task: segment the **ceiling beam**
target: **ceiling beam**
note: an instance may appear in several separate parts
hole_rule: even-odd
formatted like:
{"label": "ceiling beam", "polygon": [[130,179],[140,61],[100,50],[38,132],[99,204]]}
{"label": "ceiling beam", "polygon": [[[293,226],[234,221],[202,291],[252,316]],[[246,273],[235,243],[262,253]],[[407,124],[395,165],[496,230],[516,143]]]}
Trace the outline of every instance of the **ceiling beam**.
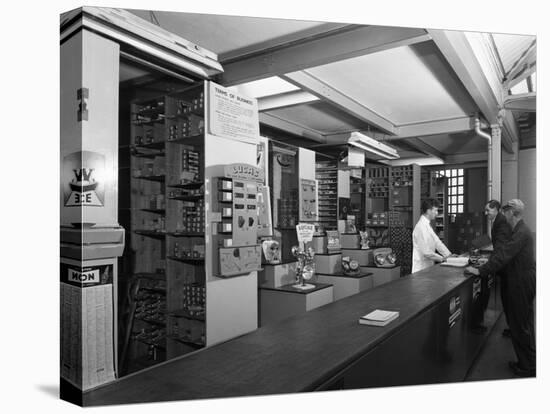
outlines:
{"label": "ceiling beam", "polygon": [[475,117],[464,116],[466,117],[461,117],[413,123],[409,124],[399,125],[396,130],[396,136],[385,138],[390,140],[399,139],[403,139],[413,137],[435,135],[444,134],[448,134],[472,130],[475,125]]}
{"label": "ceiling beam", "polygon": [[312,27],[287,34],[274,38],[242,47],[222,53],[218,54],[218,61],[224,65],[231,63],[234,61],[259,53],[266,50],[272,50],[277,47],[283,47],[286,45],[305,39],[326,35],[339,30],[349,28],[349,23],[323,23]]}
{"label": "ceiling beam", "polygon": [[[490,123],[496,123],[498,118],[500,108],[502,107],[502,96],[496,96],[491,87],[464,33],[457,31],[433,30],[429,29],[428,32],[439,49],[466,89],[478,107],[485,118]],[[502,144],[507,152],[512,152],[512,142],[519,141],[519,135],[514,134],[514,129],[509,125],[505,125]]]}
{"label": "ceiling beam", "polygon": [[511,95],[507,96],[504,100],[504,108],[514,111],[529,112],[536,112],[536,92],[527,93],[515,95]]}
{"label": "ceiling beam", "polygon": [[313,102],[320,100],[316,96],[304,91],[298,90],[285,93],[258,98],[258,107],[259,111],[265,111]]}
{"label": "ceiling beam", "polygon": [[393,135],[396,129],[394,124],[340,91],[322,81],[307,71],[297,71],[299,72],[288,73],[280,77],[291,83],[329,103],[337,107],[356,118],[373,126],[383,131]]}
{"label": "ceiling beam", "polygon": [[218,76],[217,81],[225,86],[231,86],[268,77],[280,75],[372,53],[429,40],[431,38],[424,29],[355,25],[348,25],[318,35],[293,41],[285,45],[262,51],[224,64],[224,73]]}
{"label": "ceiling beam", "polygon": [[[429,121],[411,124],[396,126],[395,131],[396,135],[390,135],[376,132],[366,131],[358,131],[380,141],[393,141],[420,137],[425,136],[449,134],[473,130],[475,117],[459,117],[433,121]],[[346,133],[330,134],[325,135],[327,142],[337,144],[348,139],[351,133],[347,132]],[[482,121],[481,128],[489,128],[489,125]]]}
{"label": "ceiling beam", "polygon": [[455,154],[448,155],[444,157],[445,164],[460,164],[474,162],[478,162],[487,161],[488,152],[479,152],[477,153]]}
{"label": "ceiling beam", "polygon": [[432,156],[434,156],[443,160],[445,159],[445,155],[443,153],[429,145],[425,143],[425,142],[418,138],[411,138],[406,140],[406,144],[407,143],[413,147],[426,154]]}
{"label": "ceiling beam", "polygon": [[273,128],[281,130],[299,137],[301,137],[320,143],[326,143],[325,137],[317,131],[306,127],[302,125],[296,124],[264,112],[259,112],[259,122]]}
{"label": "ceiling beam", "polygon": [[535,37],[528,47],[514,64],[506,75],[506,79],[511,82],[529,68],[535,65],[536,61],[536,39]]}

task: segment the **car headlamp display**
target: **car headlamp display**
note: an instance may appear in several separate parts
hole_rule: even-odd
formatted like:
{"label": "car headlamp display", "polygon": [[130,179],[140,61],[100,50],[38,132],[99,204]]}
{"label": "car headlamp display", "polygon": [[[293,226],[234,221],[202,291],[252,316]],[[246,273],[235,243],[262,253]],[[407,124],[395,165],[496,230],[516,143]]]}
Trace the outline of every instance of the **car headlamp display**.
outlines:
{"label": "car headlamp display", "polygon": [[393,252],[391,248],[381,248],[373,250],[374,262],[377,267],[395,267],[397,260],[397,255]]}
{"label": "car headlamp display", "polygon": [[360,268],[359,262],[356,260],[351,260],[350,257],[346,256],[347,257],[342,257],[342,269],[344,274],[356,274],[359,272]]}

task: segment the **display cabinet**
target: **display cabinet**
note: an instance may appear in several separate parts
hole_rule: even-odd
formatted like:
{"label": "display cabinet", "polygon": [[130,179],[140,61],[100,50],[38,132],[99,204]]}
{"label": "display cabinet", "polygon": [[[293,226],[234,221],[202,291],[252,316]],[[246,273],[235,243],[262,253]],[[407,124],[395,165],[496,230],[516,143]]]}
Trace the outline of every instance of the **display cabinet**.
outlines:
{"label": "display cabinet", "polygon": [[337,214],[338,206],[338,172],[336,160],[328,160],[320,159],[317,155],[315,174],[318,184],[318,210],[319,212],[318,221],[326,230],[333,230],[337,229],[337,222],[338,218]]}

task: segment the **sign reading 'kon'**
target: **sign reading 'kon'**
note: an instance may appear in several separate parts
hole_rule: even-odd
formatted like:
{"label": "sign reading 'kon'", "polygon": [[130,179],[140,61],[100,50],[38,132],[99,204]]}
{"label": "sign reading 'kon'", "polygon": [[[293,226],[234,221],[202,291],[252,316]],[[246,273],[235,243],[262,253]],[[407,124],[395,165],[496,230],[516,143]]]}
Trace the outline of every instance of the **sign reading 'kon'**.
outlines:
{"label": "sign reading 'kon'", "polygon": [[96,284],[100,282],[100,271],[98,268],[86,271],[81,272],[71,268],[68,268],[68,282],[73,283],[79,283],[84,285],[87,284]]}

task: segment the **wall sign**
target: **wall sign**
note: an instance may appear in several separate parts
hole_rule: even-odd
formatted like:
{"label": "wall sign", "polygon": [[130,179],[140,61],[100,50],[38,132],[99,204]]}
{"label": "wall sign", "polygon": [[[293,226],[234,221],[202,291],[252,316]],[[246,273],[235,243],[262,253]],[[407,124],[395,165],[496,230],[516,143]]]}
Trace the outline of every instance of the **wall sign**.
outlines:
{"label": "wall sign", "polygon": [[300,179],[299,196],[299,221],[313,221],[317,220],[317,184],[316,180]]}
{"label": "wall sign", "polygon": [[62,263],[61,266],[61,282],[82,288],[104,284],[113,284],[113,265],[107,265],[87,266],[83,267]]}
{"label": "wall sign", "polygon": [[67,155],[64,159],[63,163],[64,195],[64,207],[101,207],[104,205],[105,189],[105,159],[104,155],[94,152],[88,151],[80,151]]}
{"label": "wall sign", "polygon": [[259,142],[259,127],[258,104],[256,99],[243,96],[217,84],[209,81],[209,103],[208,108],[209,118],[209,134],[255,144]]}
{"label": "wall sign", "polygon": [[243,180],[253,181],[263,183],[265,178],[264,171],[259,168],[253,166],[248,164],[242,164],[238,163],[224,166],[224,176],[228,178]]}

